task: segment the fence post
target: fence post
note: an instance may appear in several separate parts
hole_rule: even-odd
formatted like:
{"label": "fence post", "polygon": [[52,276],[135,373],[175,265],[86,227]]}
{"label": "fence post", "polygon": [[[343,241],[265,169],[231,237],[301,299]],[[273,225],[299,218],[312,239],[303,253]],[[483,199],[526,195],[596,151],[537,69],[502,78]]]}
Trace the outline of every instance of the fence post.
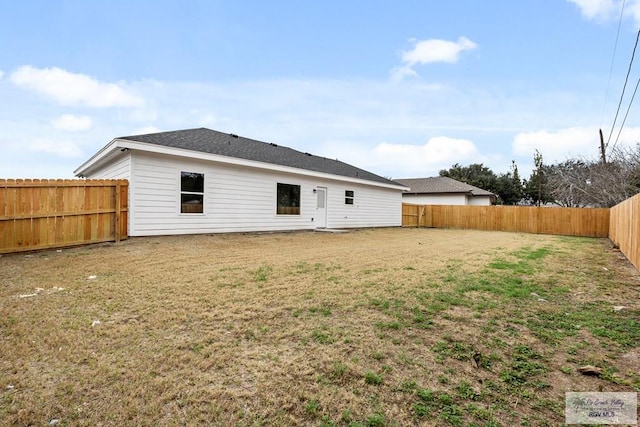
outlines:
{"label": "fence post", "polygon": [[120,242],[120,226],[121,218],[120,220],[121,212],[121,185],[120,180],[116,180],[115,183],[115,241],[116,243]]}

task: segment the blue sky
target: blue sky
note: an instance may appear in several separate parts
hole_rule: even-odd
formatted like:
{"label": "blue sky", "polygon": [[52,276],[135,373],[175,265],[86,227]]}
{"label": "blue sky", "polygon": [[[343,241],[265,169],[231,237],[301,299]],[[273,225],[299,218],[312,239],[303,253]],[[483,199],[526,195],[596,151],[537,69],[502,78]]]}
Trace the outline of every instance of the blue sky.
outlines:
{"label": "blue sky", "polygon": [[[531,169],[533,152],[537,148],[548,163],[574,156],[597,156],[599,127],[609,136],[640,21],[640,0],[604,0],[380,1],[144,1],[26,1],[4,3],[0,19],[0,178],[71,178],[75,168],[115,137],[160,131],[204,127],[276,143],[349,163],[391,178],[432,176],[455,163],[466,164],[482,162],[497,172],[506,172],[513,158],[526,176]],[[632,106],[618,145],[635,145],[640,139],[640,109]],[[632,69],[627,90],[630,95],[640,75],[637,66]],[[621,11],[623,15],[615,59],[611,63]],[[629,94],[622,105],[625,113]]]}

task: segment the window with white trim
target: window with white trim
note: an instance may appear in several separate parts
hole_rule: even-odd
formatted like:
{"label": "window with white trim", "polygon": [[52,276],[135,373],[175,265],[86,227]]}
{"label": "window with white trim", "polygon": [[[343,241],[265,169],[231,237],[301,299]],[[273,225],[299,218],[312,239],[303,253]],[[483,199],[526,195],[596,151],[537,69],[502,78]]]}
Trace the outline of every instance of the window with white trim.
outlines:
{"label": "window with white trim", "polygon": [[345,190],[345,204],[348,205],[353,205],[354,203],[354,191],[352,190]]}
{"label": "window with white trim", "polygon": [[181,186],[180,190],[181,204],[180,212],[184,214],[202,214],[204,205],[204,174],[200,173],[181,171]]}

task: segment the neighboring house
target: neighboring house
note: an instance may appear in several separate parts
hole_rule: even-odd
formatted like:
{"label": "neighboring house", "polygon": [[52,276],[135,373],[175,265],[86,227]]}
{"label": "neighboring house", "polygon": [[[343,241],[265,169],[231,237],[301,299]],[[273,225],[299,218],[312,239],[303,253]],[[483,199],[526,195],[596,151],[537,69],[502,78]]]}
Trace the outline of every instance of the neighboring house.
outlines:
{"label": "neighboring house", "polygon": [[403,203],[426,205],[490,205],[496,198],[495,194],[477,187],[446,177],[428,177],[430,178],[397,179],[394,181],[411,188],[403,194]]}
{"label": "neighboring house", "polygon": [[129,180],[129,235],[133,236],[335,228],[402,226],[402,192],[408,188],[398,183],[342,162],[297,151],[290,148],[202,128],[115,138],[74,172],[78,177],[107,179],[120,178]]}

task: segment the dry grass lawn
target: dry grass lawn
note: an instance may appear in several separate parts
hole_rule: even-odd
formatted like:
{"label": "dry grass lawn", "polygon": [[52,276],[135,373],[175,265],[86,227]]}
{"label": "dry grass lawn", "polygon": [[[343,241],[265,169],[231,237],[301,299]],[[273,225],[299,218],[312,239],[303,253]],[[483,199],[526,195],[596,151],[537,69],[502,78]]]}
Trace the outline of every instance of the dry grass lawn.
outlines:
{"label": "dry grass lawn", "polygon": [[[411,425],[558,425],[563,423],[565,391],[640,391],[640,282],[638,273],[606,240],[474,231],[419,229],[370,229],[337,234],[311,232],[136,238],[120,243],[0,257],[0,425],[110,426],[115,425],[218,425],[222,426],[285,425],[362,426]],[[578,374],[577,368],[588,363],[604,369],[600,378]]]}

